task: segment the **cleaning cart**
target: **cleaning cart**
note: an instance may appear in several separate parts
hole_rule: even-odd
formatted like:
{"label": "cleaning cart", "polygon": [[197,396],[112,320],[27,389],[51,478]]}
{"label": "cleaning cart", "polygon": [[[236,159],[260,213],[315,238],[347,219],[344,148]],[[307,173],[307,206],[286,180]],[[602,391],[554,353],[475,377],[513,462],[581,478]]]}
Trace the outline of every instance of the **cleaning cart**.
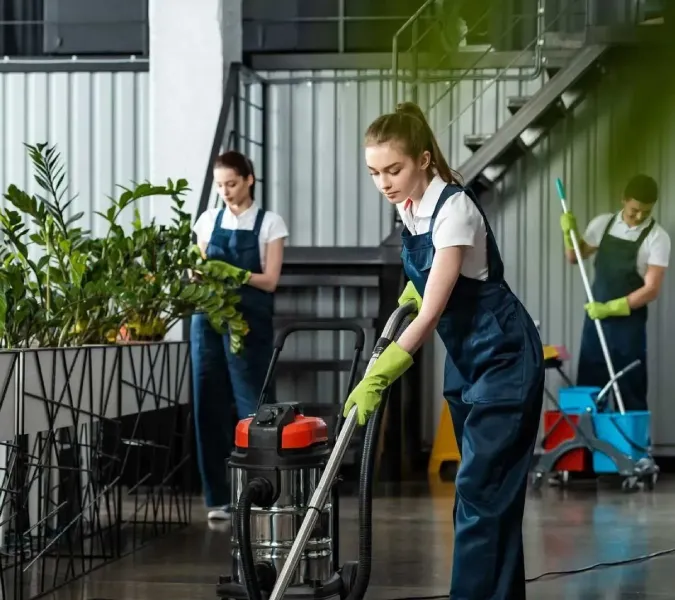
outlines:
{"label": "cleaning cart", "polygon": [[[621,395],[619,380],[622,376],[640,364],[637,360],[618,373],[615,372],[600,320],[594,320],[610,378],[604,388],[580,387],[571,386],[560,390],[557,406],[560,419],[565,421],[565,436],[560,436],[555,445],[544,439],[544,453],[539,455],[533,471],[533,486],[538,488],[546,475],[563,470],[560,466],[561,461],[572,453],[590,452],[592,459],[592,470],[598,474],[616,473],[624,477],[623,490],[632,490],[642,486],[652,489],[658,478],[659,470],[651,454],[650,443],[650,426],[651,416],[649,411],[633,411],[626,413]],[[575,232],[571,232],[572,242],[588,300],[593,303],[593,294],[584,266],[578,241]],[[559,178],[556,183],[563,211],[567,212],[565,193],[562,182]]]}
{"label": "cleaning cart", "polygon": [[649,446],[650,432],[650,412],[646,411],[619,412],[613,409],[612,388],[621,377],[640,363],[636,361],[618,373],[602,389],[589,387],[569,387],[560,389],[558,401],[554,400],[560,422],[549,429],[549,433],[562,430],[568,435],[558,434],[554,444],[547,443],[547,436],[542,441],[543,453],[539,454],[533,470],[532,484],[535,489],[540,488],[545,478],[555,473],[564,472],[563,461],[575,456],[574,464],[578,464],[582,453],[590,454],[592,471],[598,474],[617,474],[623,477],[622,490],[631,491],[642,487],[652,490],[658,478],[659,469],[654,460]]}

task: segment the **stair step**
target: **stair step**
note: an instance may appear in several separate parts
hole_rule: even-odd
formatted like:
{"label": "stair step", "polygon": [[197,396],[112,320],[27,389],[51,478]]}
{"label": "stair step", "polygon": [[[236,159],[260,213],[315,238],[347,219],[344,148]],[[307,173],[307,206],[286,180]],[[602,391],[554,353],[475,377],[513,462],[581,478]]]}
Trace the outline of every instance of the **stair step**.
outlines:
{"label": "stair step", "polygon": [[475,152],[479,149],[486,143],[487,143],[493,134],[468,134],[464,136],[464,143],[466,147]]}
{"label": "stair step", "polygon": [[[275,315],[274,320],[274,327],[279,328],[298,323],[310,323],[315,321],[319,321],[330,324],[331,323],[337,326],[347,323],[353,323],[361,327],[366,330],[371,329],[376,327],[376,319],[372,318],[324,318],[312,316],[305,316],[289,314],[290,315]],[[352,332],[348,331],[344,332],[348,334]],[[328,329],[324,331],[332,331]]]}
{"label": "stair step", "polygon": [[350,274],[340,275],[321,273],[314,274],[282,274],[279,283],[279,288],[304,288],[327,287],[338,287],[375,288],[379,288],[380,283],[378,275],[362,275]]}
{"label": "stair step", "polygon": [[509,111],[512,115],[515,114],[522,108],[531,100],[532,96],[513,96],[508,98],[507,103],[507,107]]}
{"label": "stair step", "polygon": [[555,66],[557,67],[546,67],[546,72],[549,80],[553,78],[561,69],[562,68]]}
{"label": "stair step", "polygon": [[[346,359],[302,359],[280,358],[278,363],[279,370],[286,373],[301,374],[324,372],[349,372],[352,364],[352,360]],[[368,361],[363,360],[358,363],[359,371],[364,372],[367,365]]]}
{"label": "stair step", "polygon": [[[526,153],[529,150],[522,140],[518,137],[504,150],[494,163],[501,165],[510,165]],[[466,146],[474,152],[476,152],[484,145],[489,142],[493,134],[469,134],[464,137],[464,142]]]}
{"label": "stair step", "polygon": [[[538,129],[542,128],[551,129],[561,119],[565,117],[567,113],[566,102],[561,98],[556,101],[530,125]],[[509,112],[513,115],[524,108],[533,96],[515,96],[508,98],[507,105]]]}

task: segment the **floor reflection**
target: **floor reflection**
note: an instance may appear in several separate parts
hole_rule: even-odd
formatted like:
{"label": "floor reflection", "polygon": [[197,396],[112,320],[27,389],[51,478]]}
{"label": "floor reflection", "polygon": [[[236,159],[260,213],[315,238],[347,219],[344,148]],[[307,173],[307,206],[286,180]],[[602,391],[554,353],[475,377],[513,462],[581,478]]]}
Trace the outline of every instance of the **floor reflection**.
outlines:
{"label": "floor reflection", "polygon": [[[565,490],[546,488],[528,496],[524,534],[528,578],[547,572],[578,569],[598,563],[624,560],[675,546],[675,480],[662,479],[654,492],[625,493],[612,484],[583,484]],[[392,494],[392,489],[380,486],[375,491],[373,523],[373,569],[368,597],[374,600],[448,593],[452,560],[454,484],[434,478],[427,482],[404,486]],[[207,526],[201,503],[196,500],[193,526],[131,557],[98,571],[52,596],[56,600],[159,600],[215,598],[214,589],[218,576],[229,571],[229,523]],[[545,578],[529,584],[529,598],[537,600],[662,600],[675,597],[675,555],[625,566],[599,569],[570,576]],[[358,517],[356,497],[341,500],[341,560],[354,560],[358,555]]]}

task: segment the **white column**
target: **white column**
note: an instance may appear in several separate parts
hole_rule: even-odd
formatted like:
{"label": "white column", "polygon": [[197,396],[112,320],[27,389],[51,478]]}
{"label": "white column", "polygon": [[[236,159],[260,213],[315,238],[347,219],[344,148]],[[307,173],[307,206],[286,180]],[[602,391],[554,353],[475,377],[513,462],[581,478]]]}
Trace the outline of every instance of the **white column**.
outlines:
{"label": "white column", "polygon": [[[185,210],[194,214],[197,208],[222,101],[223,89],[231,63],[242,61],[242,0],[149,0],[150,100],[150,181],[160,184],[171,178],[175,181],[180,178],[187,179],[192,190],[187,199]],[[167,223],[171,218],[170,205],[160,199],[153,199],[149,212],[144,212],[144,219],[155,217],[158,223]],[[172,339],[181,339],[180,324],[166,336]]]}
{"label": "white column", "polygon": [[[149,0],[150,42],[150,177],[153,182],[164,182],[167,177],[187,179],[192,189],[186,208],[190,211],[196,210],[221,105],[223,88],[231,62],[240,62],[242,54],[241,0],[202,0],[191,2],[184,0]],[[152,214],[160,221],[171,216],[160,200],[155,200]]]}

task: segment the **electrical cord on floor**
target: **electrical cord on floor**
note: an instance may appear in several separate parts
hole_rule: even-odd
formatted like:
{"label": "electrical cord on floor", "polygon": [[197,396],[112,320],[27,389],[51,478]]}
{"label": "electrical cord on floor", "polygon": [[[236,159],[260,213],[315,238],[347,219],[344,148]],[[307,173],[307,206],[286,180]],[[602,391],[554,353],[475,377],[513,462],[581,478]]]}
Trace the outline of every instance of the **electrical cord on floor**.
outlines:
{"label": "electrical cord on floor", "polygon": [[[675,553],[675,548],[668,549],[632,558],[614,561],[601,562],[576,569],[546,572],[534,577],[526,579],[526,583],[532,583],[548,577],[561,577],[579,574],[602,568],[607,568],[637,563],[642,562],[663,556]],[[388,600],[442,600],[448,598],[448,593],[442,595],[420,596],[409,596],[393,598]]]}

